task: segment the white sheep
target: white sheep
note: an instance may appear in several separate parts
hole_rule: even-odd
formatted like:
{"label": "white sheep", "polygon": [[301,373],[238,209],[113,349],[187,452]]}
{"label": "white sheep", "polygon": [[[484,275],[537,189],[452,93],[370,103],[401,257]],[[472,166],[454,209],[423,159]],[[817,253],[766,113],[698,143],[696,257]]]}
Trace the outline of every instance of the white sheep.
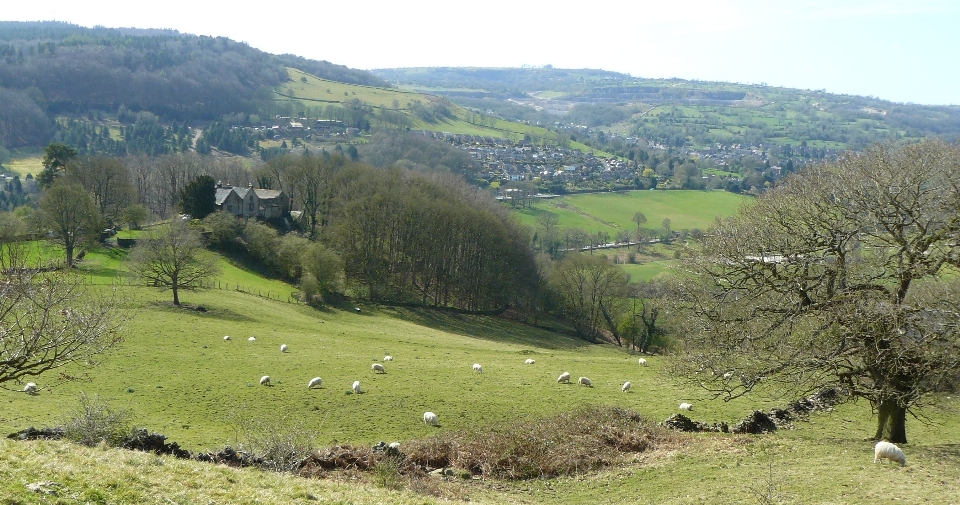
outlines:
{"label": "white sheep", "polygon": [[586,377],[579,377],[578,380],[578,384],[580,385],[592,387],[592,383],[590,379]]}
{"label": "white sheep", "polygon": [[320,377],[316,377],[312,379],[311,379],[308,384],[308,388],[320,387],[322,384],[322,380]]}
{"label": "white sheep", "polygon": [[525,362],[525,364],[530,365],[535,364],[535,360],[533,359],[526,359]]}
{"label": "white sheep", "polygon": [[558,377],[557,382],[560,383],[570,383],[571,376],[569,372],[564,372]]}
{"label": "white sheep", "polygon": [[640,366],[647,366],[647,360],[643,358],[639,358],[638,362]]}
{"label": "white sheep", "polygon": [[288,348],[289,347],[285,344],[282,344],[280,347],[280,351],[283,353],[287,352]]}
{"label": "white sheep", "polygon": [[883,459],[888,459],[894,462],[899,462],[901,466],[905,466],[906,460],[904,452],[899,447],[892,443],[884,441],[880,441],[875,446],[875,455],[874,464]]}
{"label": "white sheep", "polygon": [[693,405],[689,403],[680,403],[679,408],[681,410],[692,411],[693,409]]}
{"label": "white sheep", "polygon": [[232,338],[228,335],[227,335],[223,337],[223,340],[226,341],[230,341],[231,339]]}
{"label": "white sheep", "polygon": [[256,341],[256,337],[252,336],[248,338],[248,341],[252,342]]}
{"label": "white sheep", "polygon": [[260,384],[263,385],[269,386],[271,382],[271,380],[270,376],[266,375],[262,376],[260,380]]}
{"label": "white sheep", "polygon": [[630,389],[632,385],[630,381],[626,381],[623,385],[622,388],[622,392],[628,392]]}
{"label": "white sheep", "polygon": [[361,394],[361,392],[360,381],[355,381],[352,385],[352,389],[355,394]]}
{"label": "white sheep", "polygon": [[377,363],[373,363],[371,368],[374,373],[386,373],[385,368],[382,364]]}
{"label": "white sheep", "polygon": [[387,362],[388,361],[393,361],[393,359],[394,359],[392,355],[386,355],[388,356],[384,356],[383,361]]}
{"label": "white sheep", "polygon": [[423,415],[423,422],[428,425],[434,426],[438,426],[439,422],[438,417],[435,413],[431,412],[425,412]]}
{"label": "white sheep", "polygon": [[388,445],[388,446],[390,449],[398,451],[400,450],[400,443],[398,442],[393,442]]}
{"label": "white sheep", "polygon": [[727,372],[722,375],[724,376],[722,376],[724,380],[728,380],[732,378],[734,375],[735,374],[731,371],[732,372]]}
{"label": "white sheep", "polygon": [[30,382],[25,385],[25,386],[23,390],[24,392],[29,394],[33,394],[37,393],[38,389],[36,383]]}
{"label": "white sheep", "polygon": [[473,364],[473,370],[478,373],[483,373],[483,369],[481,365],[477,363]]}

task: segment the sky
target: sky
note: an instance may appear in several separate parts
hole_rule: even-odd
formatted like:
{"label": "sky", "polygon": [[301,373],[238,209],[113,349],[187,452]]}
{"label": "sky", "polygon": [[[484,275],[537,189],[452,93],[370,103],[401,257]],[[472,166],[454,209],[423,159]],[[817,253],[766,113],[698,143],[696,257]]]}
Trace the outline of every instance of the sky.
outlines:
{"label": "sky", "polygon": [[108,0],[46,0],[39,2],[14,2],[0,10],[0,20],[17,21],[56,20],[87,26],[165,28],[191,34],[229,37],[270,53],[290,53],[362,69],[435,66],[508,67],[550,64],[557,68],[598,68],[642,77],[721,81],[771,85],[877,97],[897,102],[960,105],[960,0],[696,0],[554,1],[492,0],[465,2],[430,0],[311,0],[233,2],[226,8],[223,2],[171,0],[144,2]]}

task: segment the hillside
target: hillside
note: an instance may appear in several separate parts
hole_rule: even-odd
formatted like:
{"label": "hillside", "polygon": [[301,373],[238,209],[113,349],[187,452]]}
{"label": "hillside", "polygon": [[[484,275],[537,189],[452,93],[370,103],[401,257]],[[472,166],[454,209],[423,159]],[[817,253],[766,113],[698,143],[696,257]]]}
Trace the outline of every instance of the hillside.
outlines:
{"label": "hillside", "polygon": [[472,107],[487,103],[505,115],[575,123],[678,148],[701,150],[719,144],[739,144],[838,150],[858,149],[872,142],[940,136],[953,138],[960,134],[960,107],[895,103],[877,98],[827,93],[821,90],[806,90],[736,83],[693,81],[678,79],[645,79],[606,71],[541,68],[509,69],[444,68],[374,69],[376,75],[404,87],[436,93]]}
{"label": "hillside", "polygon": [[85,28],[61,22],[0,22],[0,145],[10,148],[42,145],[51,139],[53,117],[116,114],[121,107],[135,112],[148,111],[169,121],[207,121],[236,113],[257,114],[260,102],[277,86],[288,78],[285,66],[294,65],[326,78],[368,85],[384,85],[383,81],[368,73],[323,61],[313,61],[291,55],[271,55],[230,39],[188,35],[172,31],[98,28]]}
{"label": "hillside", "polygon": [[[584,405],[613,405],[636,410],[656,422],[674,412],[679,401],[691,401],[697,406],[691,417],[707,422],[736,421],[752,409],[784,404],[783,398],[738,399],[727,403],[679,386],[666,373],[664,358],[648,355],[649,367],[638,367],[635,356],[608,345],[592,345],[557,334],[495,318],[371,306],[320,311],[231,289],[185,295],[185,302],[207,306],[205,313],[170,307],[167,296],[147,288],[119,287],[124,309],[132,318],[125,327],[126,341],[90,371],[90,380],[43,389],[37,397],[10,393],[0,419],[4,432],[50,424],[75,405],[80,391],[99,395],[113,405],[133,411],[135,424],[163,433],[191,450],[214,449],[237,442],[241,421],[262,419],[281,430],[295,428],[313,433],[318,446],[346,443],[369,446],[379,440],[399,440],[402,447],[434,435],[504,423],[520,426]],[[958,494],[960,426],[953,412],[956,402],[948,397],[928,412],[935,425],[912,422],[907,468],[872,464],[870,412],[867,404],[844,405],[771,435],[678,435],[675,443],[578,476],[524,481],[435,479],[419,493],[392,491],[388,473],[352,472],[316,480],[110,449],[77,447],[60,442],[0,442],[0,497],[20,503],[44,503],[45,494],[27,492],[27,483],[56,482],[63,502],[166,503],[209,502],[310,503],[318,500],[357,503],[580,503],[653,501],[657,503],[750,502],[770,493],[783,501],[801,503],[865,503],[888,500],[948,503]],[[94,283],[110,282],[121,263],[117,256],[93,251],[79,270]],[[594,388],[557,384],[555,378],[563,370],[593,378]],[[264,282],[247,272],[227,270],[221,280],[234,284],[241,275],[249,290]],[[385,374],[374,374],[369,367],[386,353],[395,355]],[[439,413],[441,427],[426,427],[419,418],[425,409]],[[322,375],[323,388],[308,391],[306,380]],[[347,394],[351,381],[361,380],[365,394]],[[272,387],[257,386],[257,379],[267,373],[275,380]],[[619,387],[623,380],[633,381],[633,392],[621,393]],[[484,363],[483,375],[470,370],[473,362]],[[289,353],[279,353],[280,342],[290,345]],[[522,364],[528,356],[537,359],[534,365]],[[51,380],[45,377],[37,382],[45,388]]]}

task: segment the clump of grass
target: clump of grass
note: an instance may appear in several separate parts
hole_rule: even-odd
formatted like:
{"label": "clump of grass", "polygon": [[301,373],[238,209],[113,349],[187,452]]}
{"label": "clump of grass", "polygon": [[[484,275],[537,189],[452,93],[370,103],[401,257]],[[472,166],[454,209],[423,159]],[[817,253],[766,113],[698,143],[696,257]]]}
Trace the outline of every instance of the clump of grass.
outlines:
{"label": "clump of grass", "polygon": [[97,396],[88,396],[82,392],[78,407],[63,416],[60,423],[63,427],[65,439],[82,445],[93,446],[104,443],[112,447],[120,447],[134,428],[131,423],[132,413],[126,409],[116,409],[109,406],[106,401]]}
{"label": "clump of grass", "polygon": [[452,467],[465,469],[476,475],[516,480],[574,475],[612,464],[625,454],[642,452],[655,448],[659,443],[677,440],[676,435],[644,419],[639,413],[616,407],[585,407],[533,423],[515,422],[477,431],[454,432],[413,443],[407,456],[416,464],[429,468]]}
{"label": "clump of grass", "polygon": [[262,461],[261,466],[266,469],[279,472],[292,472],[298,470],[305,459],[315,450],[314,433],[304,427],[303,422],[292,420],[286,416],[273,420],[244,420],[238,423],[238,446],[241,451],[253,454],[255,458]]}

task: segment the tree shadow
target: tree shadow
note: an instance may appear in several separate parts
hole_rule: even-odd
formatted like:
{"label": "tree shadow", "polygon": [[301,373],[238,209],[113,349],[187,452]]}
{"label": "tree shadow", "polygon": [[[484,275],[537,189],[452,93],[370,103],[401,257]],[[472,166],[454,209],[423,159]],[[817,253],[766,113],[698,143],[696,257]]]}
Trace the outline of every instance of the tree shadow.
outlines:
{"label": "tree shadow", "polygon": [[[157,309],[162,311],[184,315],[188,314],[202,319],[217,320],[225,320],[239,322],[251,322],[256,320],[247,315],[233,310],[215,306],[205,305],[199,306],[184,304],[178,307],[170,301],[156,301],[148,304]],[[201,306],[205,310],[197,310]]]}
{"label": "tree shadow", "polygon": [[456,312],[414,307],[381,307],[381,312],[393,317],[449,333],[496,342],[535,347],[553,350],[571,350],[592,345],[587,342],[574,337],[488,315],[465,314]]}

